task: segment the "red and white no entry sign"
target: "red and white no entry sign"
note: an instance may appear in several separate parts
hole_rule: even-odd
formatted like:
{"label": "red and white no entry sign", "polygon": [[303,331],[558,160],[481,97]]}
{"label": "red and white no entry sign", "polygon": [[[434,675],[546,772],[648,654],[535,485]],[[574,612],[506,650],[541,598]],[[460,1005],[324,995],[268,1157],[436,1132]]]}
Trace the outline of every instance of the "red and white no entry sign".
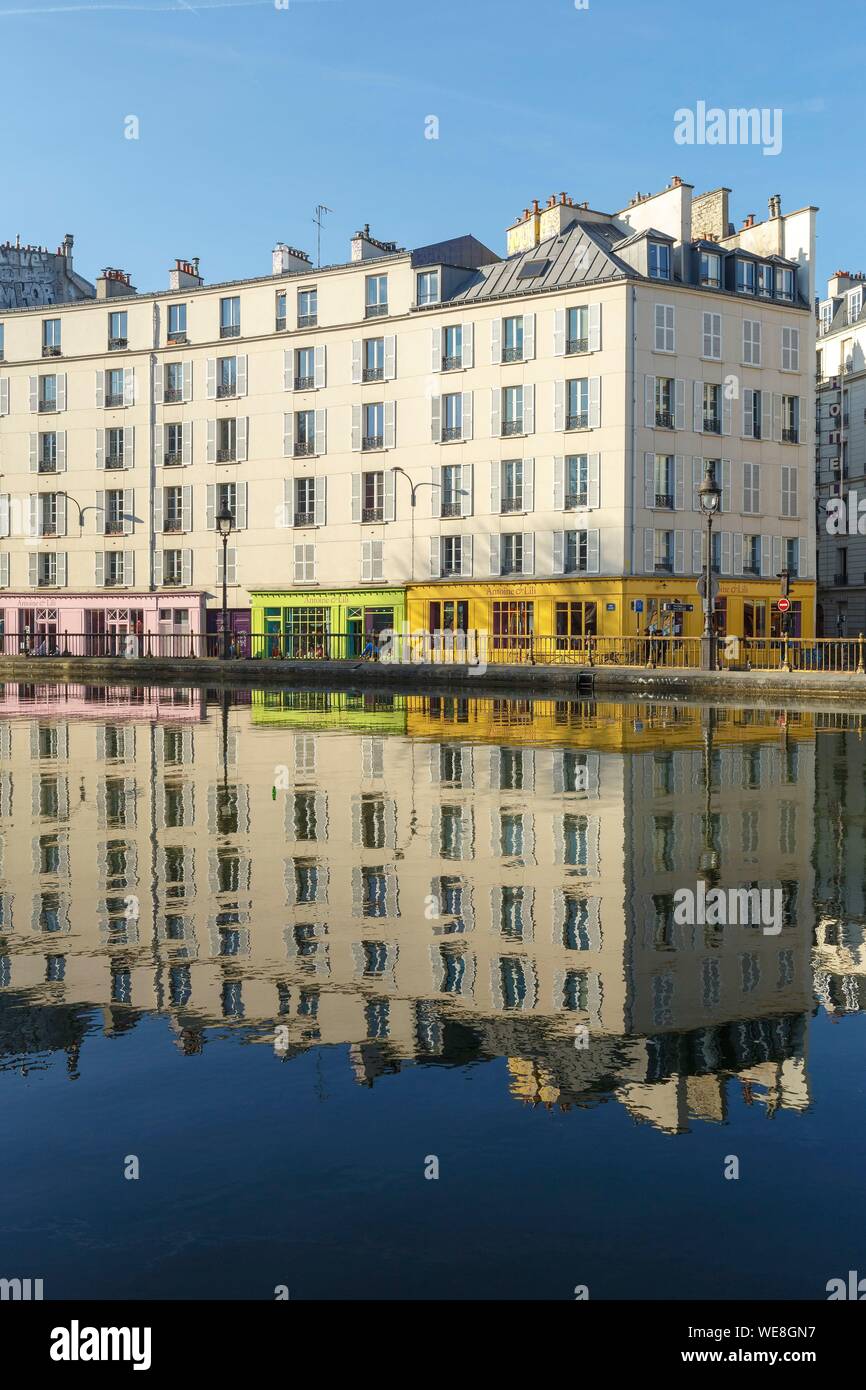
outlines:
{"label": "red and white no entry sign", "polygon": [[790,600],[785,597],[780,597],[777,601],[777,607],[780,612],[787,612],[790,608]]}

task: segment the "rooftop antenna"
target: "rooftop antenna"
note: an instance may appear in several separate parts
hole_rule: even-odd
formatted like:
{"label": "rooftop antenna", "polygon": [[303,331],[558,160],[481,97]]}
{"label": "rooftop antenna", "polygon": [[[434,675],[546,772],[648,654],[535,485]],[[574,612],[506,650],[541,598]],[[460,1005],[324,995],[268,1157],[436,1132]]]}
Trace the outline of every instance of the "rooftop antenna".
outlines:
{"label": "rooftop antenna", "polygon": [[316,215],[313,219],[317,227],[317,268],[321,267],[321,244],[322,220],[322,214],[331,213],[333,210],[323,204],[318,204],[315,209]]}

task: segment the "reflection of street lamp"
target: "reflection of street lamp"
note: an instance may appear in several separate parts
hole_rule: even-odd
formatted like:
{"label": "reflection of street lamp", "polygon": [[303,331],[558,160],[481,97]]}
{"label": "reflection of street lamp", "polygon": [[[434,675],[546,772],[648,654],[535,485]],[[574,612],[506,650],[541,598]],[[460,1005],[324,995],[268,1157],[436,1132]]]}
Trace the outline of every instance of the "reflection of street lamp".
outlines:
{"label": "reflection of street lamp", "polygon": [[719,856],[713,842],[712,811],[711,800],[712,780],[713,742],[715,713],[714,709],[711,705],[707,710],[707,718],[703,733],[704,745],[704,763],[705,805],[702,830],[702,849],[699,862],[698,878],[703,880],[709,887],[715,887],[719,878]]}
{"label": "reflection of street lamp", "polygon": [[704,623],[701,644],[701,669],[712,670],[716,667],[715,638],[713,619],[712,564],[712,522],[721,502],[721,490],[715,478],[713,462],[707,462],[705,476],[698,490],[700,506],[707,522],[704,582]]}
{"label": "reflection of street lamp", "polygon": [[228,652],[228,617],[227,594],[227,547],[229,538],[233,528],[233,516],[225,502],[224,502],[216,518],[216,525],[223,544],[222,616],[222,658],[227,660]]}

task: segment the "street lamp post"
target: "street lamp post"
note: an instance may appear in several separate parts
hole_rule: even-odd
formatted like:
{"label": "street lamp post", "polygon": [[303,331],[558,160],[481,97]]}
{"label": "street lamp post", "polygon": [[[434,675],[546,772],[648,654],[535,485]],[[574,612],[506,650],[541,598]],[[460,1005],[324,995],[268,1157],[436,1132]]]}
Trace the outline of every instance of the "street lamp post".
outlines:
{"label": "street lamp post", "polygon": [[228,615],[227,592],[227,544],[233,528],[234,518],[225,502],[216,518],[217,527],[223,547],[222,590],[222,633],[221,654],[224,661],[228,656]]}
{"label": "street lamp post", "polygon": [[701,510],[706,518],[706,547],[704,577],[704,620],[701,644],[701,670],[713,670],[716,666],[716,636],[714,630],[713,613],[712,566],[712,522],[721,502],[721,490],[715,478],[713,462],[708,462],[704,478],[701,483],[698,492]]}
{"label": "street lamp post", "polygon": [[418,490],[423,487],[439,488],[440,484],[431,482],[414,482],[408,472],[400,466],[394,465],[391,470],[395,474],[401,474],[406,477],[410,487],[411,510],[410,515],[410,582],[414,582],[415,536],[415,512]]}

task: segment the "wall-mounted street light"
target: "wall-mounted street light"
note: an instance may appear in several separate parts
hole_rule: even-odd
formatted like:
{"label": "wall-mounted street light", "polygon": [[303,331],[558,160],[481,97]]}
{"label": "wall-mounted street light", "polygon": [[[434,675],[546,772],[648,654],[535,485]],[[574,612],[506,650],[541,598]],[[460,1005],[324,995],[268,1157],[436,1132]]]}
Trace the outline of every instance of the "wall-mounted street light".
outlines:
{"label": "wall-mounted street light", "polygon": [[227,592],[227,551],[228,541],[234,525],[234,516],[224,502],[216,518],[216,526],[223,545],[222,613],[222,650],[221,654],[224,661],[228,656],[228,615]]}
{"label": "wall-mounted street light", "polygon": [[701,668],[705,670],[714,670],[716,666],[716,638],[713,619],[712,554],[712,524],[721,502],[721,489],[715,478],[714,464],[708,461],[704,478],[698,489],[700,508],[706,519],[706,546],[704,580],[704,622],[701,643]]}

